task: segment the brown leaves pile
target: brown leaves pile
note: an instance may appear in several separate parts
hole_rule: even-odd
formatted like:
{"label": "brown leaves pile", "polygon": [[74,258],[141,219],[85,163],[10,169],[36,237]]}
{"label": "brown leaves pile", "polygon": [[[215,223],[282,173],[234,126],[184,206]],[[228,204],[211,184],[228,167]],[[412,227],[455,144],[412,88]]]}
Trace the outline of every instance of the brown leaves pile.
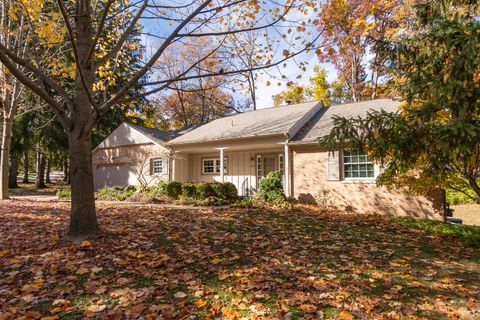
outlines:
{"label": "brown leaves pile", "polygon": [[2,203],[0,231],[0,319],[74,319],[91,318],[120,319],[315,319],[431,319],[435,318],[474,319],[480,317],[480,257],[478,249],[462,247],[460,243],[396,225],[380,217],[289,211],[245,211],[239,210],[179,211],[148,208],[102,207],[98,210],[100,224],[107,232],[79,243],[66,242],[61,236],[67,225],[68,209],[65,204],[12,201]]}

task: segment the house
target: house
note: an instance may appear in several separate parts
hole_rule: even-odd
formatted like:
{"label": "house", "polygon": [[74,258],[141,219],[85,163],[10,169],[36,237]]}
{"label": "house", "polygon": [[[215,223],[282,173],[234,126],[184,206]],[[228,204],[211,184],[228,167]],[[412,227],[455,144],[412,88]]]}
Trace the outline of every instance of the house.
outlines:
{"label": "house", "polygon": [[391,190],[376,186],[375,179],[381,172],[382,168],[371,161],[366,154],[351,150],[341,150],[332,153],[318,148],[316,139],[329,133],[333,126],[333,116],[354,117],[365,115],[372,110],[396,111],[401,103],[388,98],[326,107],[320,102],[309,102],[286,106],[263,109],[227,116],[197,127],[192,127],[179,131],[163,131],[145,128],[124,123],[100,144],[93,152],[95,188],[117,185],[135,185],[141,183],[153,183],[161,179],[184,182],[193,181],[230,182],[236,185],[240,196],[256,194],[260,180],[272,171],[280,171],[284,178],[284,188],[286,196],[309,202],[319,202],[323,196],[338,206],[361,212],[382,212],[394,215],[412,215],[424,218],[441,219],[443,215],[444,194],[441,190],[425,197],[408,195],[402,190]]}

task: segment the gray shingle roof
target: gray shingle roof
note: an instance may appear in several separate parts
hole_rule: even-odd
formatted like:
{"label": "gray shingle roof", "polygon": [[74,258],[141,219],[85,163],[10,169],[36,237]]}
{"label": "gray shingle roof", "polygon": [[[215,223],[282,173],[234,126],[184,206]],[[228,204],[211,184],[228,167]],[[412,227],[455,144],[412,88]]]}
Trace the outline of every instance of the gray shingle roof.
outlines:
{"label": "gray shingle roof", "polygon": [[317,139],[328,134],[333,127],[333,117],[336,116],[348,118],[354,118],[366,116],[369,111],[378,111],[383,110],[389,112],[395,112],[401,104],[401,102],[388,99],[378,99],[366,101],[337,105],[322,109],[298,132],[291,142],[293,144],[309,144],[316,143]]}
{"label": "gray shingle roof", "polygon": [[171,140],[198,127],[199,126],[195,125],[184,127],[178,130],[173,130],[165,131],[157,129],[145,127],[128,123],[128,125],[141,132],[145,135],[162,145]]}
{"label": "gray shingle roof", "polygon": [[314,101],[298,104],[257,110],[233,115],[214,120],[177,137],[168,143],[171,145],[200,142],[228,140],[231,139],[263,136],[280,135],[290,133],[300,123],[310,113],[321,106],[318,101]]}

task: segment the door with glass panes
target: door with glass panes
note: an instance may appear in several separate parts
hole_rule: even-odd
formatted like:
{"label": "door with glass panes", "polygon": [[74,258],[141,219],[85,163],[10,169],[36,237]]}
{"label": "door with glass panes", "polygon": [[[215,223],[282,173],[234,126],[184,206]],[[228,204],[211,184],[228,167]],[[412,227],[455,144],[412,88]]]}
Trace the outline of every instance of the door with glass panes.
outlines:
{"label": "door with glass panes", "polygon": [[256,160],[257,178],[257,183],[258,183],[272,171],[279,171],[283,176],[284,170],[284,158],[283,154],[261,154],[257,156]]}

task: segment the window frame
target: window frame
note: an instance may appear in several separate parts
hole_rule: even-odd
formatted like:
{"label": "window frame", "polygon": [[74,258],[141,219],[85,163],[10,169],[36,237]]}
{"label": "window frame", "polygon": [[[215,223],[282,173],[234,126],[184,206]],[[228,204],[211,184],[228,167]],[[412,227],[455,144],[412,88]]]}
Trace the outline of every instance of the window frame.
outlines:
{"label": "window frame", "polygon": [[[161,158],[152,158],[151,161],[151,175],[153,176],[157,175],[161,175],[165,174],[165,170],[166,166],[165,164],[165,160]],[[155,172],[155,167],[156,169],[155,163],[156,161],[160,161],[161,164],[161,168],[160,172]]]}
{"label": "window frame", "polygon": [[[217,171],[217,164],[219,169],[220,163],[216,163],[221,161],[219,157],[216,158],[212,157],[208,157],[206,158],[202,158],[201,161],[201,169],[202,175],[217,175],[221,173],[220,170]],[[205,161],[213,161],[213,172],[205,172],[205,164],[204,166]],[[228,174],[228,156],[224,156],[224,174]]]}
{"label": "window frame", "polygon": [[[368,157],[368,155],[365,151],[361,150],[343,150],[341,159],[342,159],[341,167],[343,180],[348,181],[359,181],[357,180],[366,181],[372,181],[376,179],[378,170],[376,165],[374,161]],[[346,171],[346,166],[353,166],[355,165],[371,165],[373,170],[373,176],[369,176],[361,177],[362,176],[354,177],[347,177],[346,175],[347,169]],[[357,160],[356,162],[345,162],[345,157],[346,157],[345,153],[352,153],[346,156],[366,156],[369,161],[361,161]],[[370,170],[367,169],[366,172],[368,174]],[[362,171],[358,171],[359,174]]]}

